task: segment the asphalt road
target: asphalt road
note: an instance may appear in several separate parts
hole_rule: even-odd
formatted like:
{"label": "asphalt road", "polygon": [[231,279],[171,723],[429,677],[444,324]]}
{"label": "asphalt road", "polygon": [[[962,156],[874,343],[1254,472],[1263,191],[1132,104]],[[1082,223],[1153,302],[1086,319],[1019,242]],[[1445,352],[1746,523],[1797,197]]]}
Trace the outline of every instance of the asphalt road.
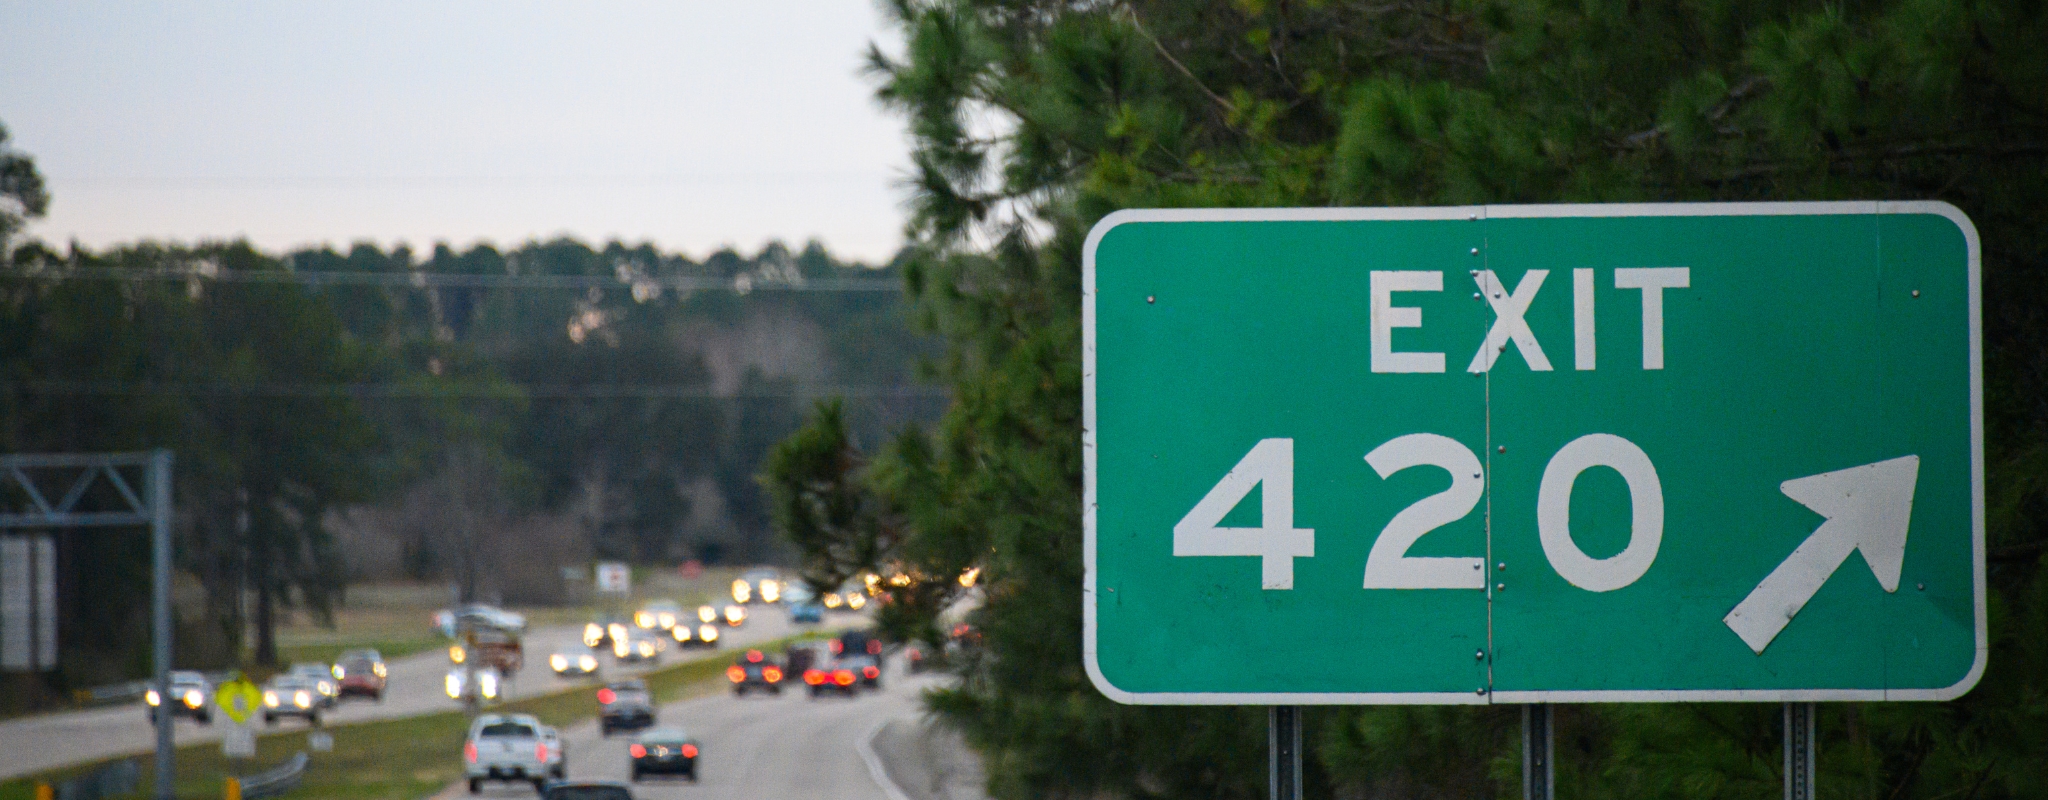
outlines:
{"label": "asphalt road", "polygon": [[[676,777],[650,776],[632,787],[635,800],[888,800],[889,796],[874,779],[860,746],[878,726],[895,719],[915,719],[923,714],[918,695],[943,677],[929,674],[910,677],[896,660],[892,660],[884,674],[883,689],[849,699],[831,696],[811,700],[800,684],[778,696],[755,693],[737,698],[728,690],[663,706],[658,712],[658,725],[683,727],[700,743],[699,780],[694,784]],[[631,771],[627,749],[634,737],[623,731],[606,740],[592,721],[562,731],[568,742],[569,780],[628,780]],[[534,798],[535,792],[529,784],[485,783],[481,798]],[[456,800],[473,796],[460,783],[437,796],[436,800]]]}
{"label": "asphalt road", "polygon": [[[113,756],[154,752],[154,730],[141,703],[105,708],[36,716],[0,722],[0,779]],[[445,650],[434,650],[388,662],[387,694],[381,703],[351,698],[323,715],[324,724],[344,724],[459,709],[459,705],[444,694],[443,681],[451,667]],[[558,679],[547,666],[547,659],[553,652],[589,653],[581,642],[581,625],[535,629],[524,640],[526,666],[507,686],[507,695],[514,699],[581,685],[596,685],[597,679]],[[791,635],[809,626],[793,626],[780,609],[753,604],[750,618],[738,629],[724,629],[721,651]],[[655,665],[621,665],[605,654],[601,678],[615,678],[706,655],[709,651],[670,648]],[[226,717],[216,712],[214,725],[202,726],[183,717],[177,719],[175,736],[178,743],[219,740]],[[858,618],[847,615],[827,615],[826,627],[842,627]],[[289,718],[270,730],[304,728],[305,723]]]}

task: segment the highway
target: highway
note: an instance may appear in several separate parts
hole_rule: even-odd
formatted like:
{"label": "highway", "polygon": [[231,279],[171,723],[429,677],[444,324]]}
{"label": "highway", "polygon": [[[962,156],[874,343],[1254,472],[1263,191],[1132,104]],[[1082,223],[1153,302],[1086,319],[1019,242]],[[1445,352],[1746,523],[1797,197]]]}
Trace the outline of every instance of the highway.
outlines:
{"label": "highway", "polygon": [[[683,727],[701,744],[698,783],[667,776],[650,776],[632,787],[635,800],[890,800],[861,752],[862,744],[879,725],[894,719],[915,719],[923,714],[918,694],[945,677],[929,674],[910,676],[892,659],[880,690],[849,699],[833,696],[811,699],[800,683],[778,696],[755,693],[735,698],[729,689],[660,707],[658,725]],[[593,720],[562,731],[568,743],[569,780],[629,780],[628,748],[634,736],[623,731],[606,740]],[[485,783],[481,798],[535,798],[530,784]],[[466,785],[458,784],[436,796],[435,800],[469,798]]]}
{"label": "highway", "polygon": [[[0,722],[0,779],[108,757],[153,752],[155,735],[143,705],[136,704],[28,717]],[[323,715],[323,724],[335,725],[460,709],[459,705],[444,694],[443,681],[451,666],[444,648],[389,661],[387,693],[382,703],[350,698]],[[537,628],[524,637],[525,667],[507,686],[507,696],[515,699],[573,686],[598,684],[597,679],[559,679],[547,668],[547,657],[554,652],[590,652],[581,644],[581,625]],[[786,614],[772,606],[752,605],[747,623],[736,629],[725,629],[719,653],[729,653],[739,646],[776,639],[804,629],[789,623]],[[601,677],[615,678],[682,661],[704,657],[712,651],[670,648],[655,665],[618,665],[606,654]],[[205,727],[180,716],[176,724],[176,742],[218,741],[226,718],[216,712],[214,724]],[[843,627],[859,618],[848,615],[829,615],[825,623],[832,628]],[[304,723],[291,718],[268,730],[303,729]]]}

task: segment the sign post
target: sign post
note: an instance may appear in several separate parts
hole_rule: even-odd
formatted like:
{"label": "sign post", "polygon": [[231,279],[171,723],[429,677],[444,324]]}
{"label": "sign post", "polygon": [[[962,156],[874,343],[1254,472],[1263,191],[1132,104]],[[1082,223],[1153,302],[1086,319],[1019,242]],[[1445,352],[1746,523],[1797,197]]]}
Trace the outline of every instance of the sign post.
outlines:
{"label": "sign post", "polygon": [[1085,663],[1092,682],[1115,701],[1150,704],[1542,704],[1584,702],[1770,702],[1947,700],[1968,692],[1985,669],[1986,640],[1978,242],[1971,222],[1949,204],[1856,202],[1407,208],[1122,211],[1102,220],[1087,239],[1084,269]]}

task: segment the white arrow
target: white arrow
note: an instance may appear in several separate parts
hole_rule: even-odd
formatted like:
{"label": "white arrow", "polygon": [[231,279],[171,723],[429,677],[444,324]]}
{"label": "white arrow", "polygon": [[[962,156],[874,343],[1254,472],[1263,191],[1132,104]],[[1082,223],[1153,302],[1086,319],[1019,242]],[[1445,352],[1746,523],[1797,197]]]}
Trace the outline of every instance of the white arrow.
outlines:
{"label": "white arrow", "polygon": [[1780,485],[1783,493],[1827,519],[1723,619],[1725,623],[1759,655],[1853,553],[1858,549],[1885,592],[1895,592],[1900,579],[1919,461],[1918,456],[1908,456],[1786,481]]}

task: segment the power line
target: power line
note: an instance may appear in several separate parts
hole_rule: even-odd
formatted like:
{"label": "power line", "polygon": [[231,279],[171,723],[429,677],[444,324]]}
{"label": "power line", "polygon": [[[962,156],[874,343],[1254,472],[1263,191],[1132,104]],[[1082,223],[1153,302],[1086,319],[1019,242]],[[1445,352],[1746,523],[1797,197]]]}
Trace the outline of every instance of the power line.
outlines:
{"label": "power line", "polygon": [[51,396],[233,396],[290,398],[351,397],[502,399],[695,399],[717,400],[806,398],[834,396],[874,399],[935,399],[951,396],[945,387],[913,385],[799,385],[788,391],[748,391],[720,392],[701,384],[644,385],[592,384],[433,385],[413,383],[377,382],[314,384],[208,382],[166,383],[44,380],[14,383],[25,394]]}
{"label": "power line", "polygon": [[0,278],[35,280],[99,280],[137,282],[194,281],[265,284],[296,284],[316,287],[361,285],[411,288],[546,289],[570,290],[605,289],[654,289],[678,292],[727,291],[744,294],[754,292],[902,292],[902,282],[893,278],[831,278],[782,281],[743,275],[728,279],[681,276],[645,277],[621,277],[613,275],[477,274],[411,271],[403,272],[222,270],[208,272],[87,267],[73,267],[56,270],[0,270]]}

